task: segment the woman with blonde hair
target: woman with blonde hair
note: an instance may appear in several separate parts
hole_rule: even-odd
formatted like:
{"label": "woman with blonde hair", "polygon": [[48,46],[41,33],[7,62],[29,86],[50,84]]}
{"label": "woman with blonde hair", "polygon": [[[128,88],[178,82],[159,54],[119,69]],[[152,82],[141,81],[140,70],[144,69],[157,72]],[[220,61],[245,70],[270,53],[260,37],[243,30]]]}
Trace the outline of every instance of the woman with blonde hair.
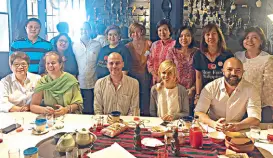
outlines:
{"label": "woman with blonde hair", "polygon": [[150,87],[151,77],[149,73],[148,74],[147,65],[148,53],[150,49],[152,42],[149,40],[145,39],[145,37],[146,31],[144,26],[138,23],[132,23],[129,28],[129,32],[130,36],[133,40],[133,41],[128,43],[126,46],[129,49],[132,59],[131,67],[129,71],[129,75],[134,78],[138,80],[140,88],[140,111],[142,116],[149,116],[149,105]]}
{"label": "woman with blonde hair", "polygon": [[170,121],[176,119],[178,119],[183,116],[188,116],[189,114],[189,103],[188,94],[185,87],[177,83],[177,70],[176,66],[174,62],[170,60],[165,60],[160,64],[159,69],[158,76],[160,77],[161,81],[162,82],[158,83],[152,87],[151,91],[150,106],[150,115],[156,117],[160,117],[165,121]]}

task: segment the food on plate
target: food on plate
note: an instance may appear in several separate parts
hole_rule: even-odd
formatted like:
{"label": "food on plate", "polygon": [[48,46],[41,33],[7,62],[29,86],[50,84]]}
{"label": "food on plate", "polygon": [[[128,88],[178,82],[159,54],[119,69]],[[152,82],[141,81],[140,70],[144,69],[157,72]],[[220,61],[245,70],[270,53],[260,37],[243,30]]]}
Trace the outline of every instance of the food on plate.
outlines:
{"label": "food on plate", "polygon": [[128,126],[124,124],[120,123],[115,123],[101,130],[101,133],[107,136],[112,137],[113,137],[128,129]]}
{"label": "food on plate", "polygon": [[165,130],[163,127],[159,126],[155,126],[151,128],[151,132],[164,132]]}

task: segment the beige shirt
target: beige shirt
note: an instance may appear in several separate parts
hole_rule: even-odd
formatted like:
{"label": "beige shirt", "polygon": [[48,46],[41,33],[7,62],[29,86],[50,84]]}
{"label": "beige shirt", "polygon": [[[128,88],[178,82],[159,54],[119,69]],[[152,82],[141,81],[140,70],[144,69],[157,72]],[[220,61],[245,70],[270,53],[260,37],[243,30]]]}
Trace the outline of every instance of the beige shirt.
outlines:
{"label": "beige shirt", "polygon": [[244,76],[243,74],[244,79],[253,84],[256,88],[261,96],[262,103],[262,107],[267,106],[273,106],[273,60],[273,56],[263,51],[256,57],[251,59],[246,58],[245,53],[245,51],[243,51],[235,53],[236,58],[237,58],[242,61],[244,69]]}
{"label": "beige shirt", "polygon": [[95,114],[109,114],[113,111],[120,111],[122,116],[123,115],[140,115],[138,114],[139,108],[139,84],[137,80],[126,75],[123,75],[122,81],[121,82],[118,88],[116,90],[111,80],[110,75],[107,76],[98,80],[95,85],[94,100],[94,110]]}
{"label": "beige shirt", "polygon": [[[171,89],[163,88],[158,91],[158,116],[161,117],[165,116],[166,114],[171,115],[178,113],[179,113],[180,109],[178,99],[178,87],[176,86],[175,88]],[[158,86],[161,84],[159,83],[156,85]]]}
{"label": "beige shirt", "polygon": [[227,122],[236,122],[241,121],[247,111],[248,117],[253,117],[261,120],[261,101],[260,96],[255,87],[250,83],[243,79],[241,81],[233,92],[230,97],[227,93],[224,82],[224,76],[211,82],[205,86],[201,92],[200,97],[196,106],[195,112],[199,112],[208,113],[209,117],[213,120],[217,120],[220,118],[225,118]]}

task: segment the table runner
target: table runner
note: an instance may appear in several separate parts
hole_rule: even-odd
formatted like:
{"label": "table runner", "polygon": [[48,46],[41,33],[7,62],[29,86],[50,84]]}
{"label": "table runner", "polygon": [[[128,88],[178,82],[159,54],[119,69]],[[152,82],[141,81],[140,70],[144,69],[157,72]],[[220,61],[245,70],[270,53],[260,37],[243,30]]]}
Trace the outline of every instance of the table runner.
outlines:
{"label": "table runner", "polygon": [[[143,146],[141,151],[136,151],[134,148],[134,130],[133,128],[129,128],[129,129],[120,134],[113,138],[108,137],[103,135],[99,132],[92,132],[97,135],[97,139],[98,138],[94,144],[92,151],[93,152],[103,149],[110,146],[115,142],[116,142],[125,149],[136,157],[141,158],[153,158],[157,156],[157,150]],[[189,144],[189,139],[187,136],[186,141],[185,145],[180,145],[180,153],[179,157],[183,157],[192,158],[190,157],[199,158],[215,158],[218,156],[216,155],[221,155],[225,154],[226,148],[224,144],[220,145],[221,144],[216,144],[211,141],[210,138],[206,137],[203,138],[203,148],[201,149],[193,149]],[[263,158],[262,154],[260,153],[256,147],[255,148],[251,153],[248,153],[249,157],[259,158]],[[149,131],[145,128],[141,128],[141,137],[142,139],[146,137],[151,137],[151,132]],[[179,158],[172,154],[172,151],[170,146],[170,144],[168,148],[169,154],[169,158]],[[159,140],[163,140],[163,138],[158,138]]]}

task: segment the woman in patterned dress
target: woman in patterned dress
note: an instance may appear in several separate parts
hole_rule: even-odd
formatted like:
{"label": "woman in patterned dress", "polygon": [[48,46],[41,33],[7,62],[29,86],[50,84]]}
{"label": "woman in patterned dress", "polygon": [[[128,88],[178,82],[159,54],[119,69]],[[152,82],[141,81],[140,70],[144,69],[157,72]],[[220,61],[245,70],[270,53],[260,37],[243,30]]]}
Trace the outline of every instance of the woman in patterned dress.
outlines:
{"label": "woman in patterned dress", "polygon": [[151,52],[148,58],[147,65],[149,73],[153,74],[152,75],[152,79],[153,79],[152,85],[159,82],[160,79],[158,75],[158,69],[160,64],[166,59],[166,54],[167,56],[168,49],[173,48],[175,44],[175,39],[174,41],[171,37],[172,33],[172,27],[169,21],[165,19],[163,19],[157,23],[157,33],[160,39],[160,40],[154,42],[151,47]]}
{"label": "woman in patterned dress", "polygon": [[178,76],[177,74],[178,83],[185,87],[187,90],[189,96],[190,102],[190,115],[194,114],[193,113],[193,106],[192,106],[194,94],[195,94],[195,70],[193,67],[193,59],[194,53],[199,49],[195,47],[194,46],[194,42],[192,29],[189,27],[183,27],[179,29],[178,36],[174,48],[170,49],[169,50],[166,59],[172,60],[176,65],[177,66]]}

